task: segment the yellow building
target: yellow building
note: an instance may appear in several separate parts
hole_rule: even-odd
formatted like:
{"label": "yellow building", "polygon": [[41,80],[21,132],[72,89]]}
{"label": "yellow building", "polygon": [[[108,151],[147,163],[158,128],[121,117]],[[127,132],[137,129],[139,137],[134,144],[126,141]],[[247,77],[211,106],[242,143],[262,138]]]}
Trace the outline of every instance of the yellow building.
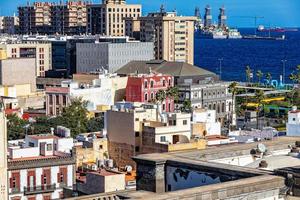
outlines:
{"label": "yellow building", "polygon": [[[92,139],[91,143],[90,141],[83,142],[83,145],[74,147],[74,152],[76,156],[76,168],[81,167],[85,164],[93,164],[98,162],[96,161],[99,161],[104,160],[109,158],[108,149],[108,143],[107,138],[99,138],[95,139]],[[89,134],[85,134],[83,135],[87,135]]]}

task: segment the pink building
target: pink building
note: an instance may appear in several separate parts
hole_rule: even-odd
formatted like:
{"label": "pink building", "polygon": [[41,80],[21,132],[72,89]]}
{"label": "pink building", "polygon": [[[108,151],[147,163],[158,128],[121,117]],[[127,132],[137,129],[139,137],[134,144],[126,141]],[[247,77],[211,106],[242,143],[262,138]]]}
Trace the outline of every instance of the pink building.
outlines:
{"label": "pink building", "polygon": [[[128,81],[126,89],[126,101],[133,102],[142,102],[146,103],[154,101],[156,97],[156,93],[160,90],[166,91],[169,87],[174,87],[174,79],[173,77],[169,75],[155,74],[150,74],[148,75],[140,75],[132,76],[128,77]],[[162,111],[167,112],[173,112],[174,110],[174,100],[170,98],[167,97],[165,101],[163,102],[162,103]]]}
{"label": "pink building", "polygon": [[75,183],[74,180],[75,159],[71,152],[73,145],[73,139],[69,137],[62,138],[52,135],[33,135],[31,136],[26,136],[25,141],[10,141],[8,149],[9,154],[8,159],[9,199],[12,200],[40,200],[60,199],[64,198],[64,189],[72,190]]}

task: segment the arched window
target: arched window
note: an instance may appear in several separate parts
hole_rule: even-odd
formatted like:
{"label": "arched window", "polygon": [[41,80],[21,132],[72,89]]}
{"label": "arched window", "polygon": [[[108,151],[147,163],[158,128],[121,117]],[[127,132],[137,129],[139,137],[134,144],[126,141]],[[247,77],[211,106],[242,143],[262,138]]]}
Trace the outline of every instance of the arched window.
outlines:
{"label": "arched window", "polygon": [[226,112],[225,111],[225,103],[223,101],[222,106],[222,113]]}
{"label": "arched window", "polygon": [[154,86],[154,82],[155,81],[151,80],[150,87],[153,88]]}
{"label": "arched window", "polygon": [[220,110],[220,104],[218,104],[217,109],[217,113],[220,113],[221,108]]}
{"label": "arched window", "polygon": [[146,98],[144,98],[146,102],[147,100],[148,102],[148,94],[146,92],[144,97]]}
{"label": "arched window", "polygon": [[154,93],[151,93],[151,100],[155,99],[154,98]]}
{"label": "arched window", "polygon": [[148,88],[148,82],[146,80],[144,83],[144,88]]}

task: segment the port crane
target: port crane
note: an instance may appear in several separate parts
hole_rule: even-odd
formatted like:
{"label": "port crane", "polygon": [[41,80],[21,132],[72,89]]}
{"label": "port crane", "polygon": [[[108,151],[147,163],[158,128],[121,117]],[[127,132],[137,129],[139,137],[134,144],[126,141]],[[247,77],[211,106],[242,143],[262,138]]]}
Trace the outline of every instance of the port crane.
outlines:
{"label": "port crane", "polygon": [[264,19],[264,17],[262,16],[233,16],[237,18],[242,18],[253,19],[254,20],[255,30],[255,37],[257,34],[257,23],[258,19]]}

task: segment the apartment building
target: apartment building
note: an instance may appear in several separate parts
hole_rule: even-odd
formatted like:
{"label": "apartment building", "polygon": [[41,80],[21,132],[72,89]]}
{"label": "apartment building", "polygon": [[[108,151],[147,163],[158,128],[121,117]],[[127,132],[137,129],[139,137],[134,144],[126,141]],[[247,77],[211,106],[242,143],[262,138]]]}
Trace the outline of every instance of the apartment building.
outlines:
{"label": "apartment building", "polygon": [[0,199],[4,200],[8,200],[8,190],[7,171],[7,128],[7,124],[6,117],[4,109],[5,109],[3,103],[1,99],[0,101],[0,185],[1,189],[0,194]]}
{"label": "apartment building", "polygon": [[10,200],[21,200],[60,199],[65,197],[65,191],[67,190],[72,191],[74,183],[75,159],[71,152],[73,145],[73,139],[68,137],[60,138],[53,135],[34,135],[26,137],[24,141],[10,141],[8,148],[9,155],[8,156],[8,178],[9,186],[8,191]]}
{"label": "apartment building", "polygon": [[94,43],[80,43],[76,44],[76,73],[85,73],[94,72],[103,69],[107,69],[111,74],[115,72],[123,66],[133,60],[148,61],[154,59],[154,54],[153,49],[154,47],[152,42],[139,42],[135,41],[133,42],[127,41],[129,42],[115,43],[106,42]]}
{"label": "apartment building", "polygon": [[15,90],[15,95],[14,97],[20,96],[23,94],[29,94],[36,91],[36,63],[34,58],[0,58],[0,85],[5,86],[14,86]]}
{"label": "apartment building", "polygon": [[297,110],[297,107],[294,107],[288,114],[288,122],[286,123],[287,129],[287,136],[299,136],[300,134],[300,110]]}
{"label": "apartment building", "polygon": [[26,6],[22,6],[18,7],[19,17],[19,33],[22,34],[37,34],[35,33],[44,34],[53,34],[57,33],[66,34],[77,34],[86,33],[86,7],[89,2],[83,1],[68,1],[65,3],[57,3],[59,4],[48,2],[36,2],[31,5],[29,2]]}
{"label": "apartment building", "polygon": [[127,77],[121,77],[110,74],[101,74],[98,79],[93,80],[93,85],[85,84],[80,84],[76,82],[72,81],[62,81],[61,86],[59,87],[46,87],[46,114],[51,116],[55,116],[59,115],[62,111],[64,107],[68,106],[71,102],[71,98],[81,98],[85,101],[88,101],[87,109],[91,112],[102,112],[101,106],[110,106],[114,105],[115,101],[120,101],[124,99],[125,95],[125,90],[127,82]]}
{"label": "apartment building", "polygon": [[135,167],[135,163],[132,159],[132,157],[142,154],[168,152],[189,149],[203,149],[207,146],[204,140],[195,140],[191,139],[192,135],[191,130],[191,115],[184,113],[168,113],[160,112],[157,106],[152,104],[147,104],[123,102],[115,105],[112,110],[108,111],[105,115],[105,130],[107,133],[109,144],[109,149],[110,159],[111,157],[119,168],[128,165]]}
{"label": "apartment building", "polygon": [[[149,75],[143,74],[145,75],[133,75],[128,77],[128,81],[126,89],[126,101],[133,102],[144,102],[142,103],[156,102],[156,94],[161,90],[166,92],[168,89],[174,86],[174,79],[172,76],[168,75],[164,75],[160,74],[150,73]],[[158,102],[162,104],[162,108],[161,108],[163,112],[173,112],[174,110],[174,101],[173,97],[169,97],[167,94],[166,97],[163,101],[164,102]]]}
{"label": "apartment building", "polygon": [[[161,11],[162,12],[150,13],[146,16],[137,18],[140,20],[140,40],[144,42],[154,42],[155,50],[155,58],[159,60],[163,60],[181,62],[185,62],[190,64],[194,64],[194,25],[197,20],[197,17],[182,16],[178,16],[176,12],[165,12],[162,8]],[[133,33],[129,33],[129,35],[133,35]]]}
{"label": "apartment building", "polygon": [[12,35],[10,34],[16,34],[18,30],[19,22],[19,18],[16,16],[0,16],[0,33],[8,34]]}
{"label": "apartment building", "polygon": [[87,20],[87,32],[93,34],[98,34],[110,36],[125,36],[125,22],[124,18],[131,17],[135,19],[141,16],[142,10],[142,6],[138,4],[126,4],[126,0],[103,0],[101,4],[89,5],[87,11],[88,15]]}
{"label": "apartment building", "polygon": [[215,110],[218,121],[223,122],[227,120],[235,119],[235,112],[234,108],[235,108],[231,93],[230,94],[228,88],[230,84],[229,82],[220,82],[206,81],[202,81],[197,84],[187,83],[182,83],[178,85],[179,93],[179,99],[177,107],[178,109],[185,102],[183,101],[190,100],[191,104],[194,109],[203,108],[201,109]]}
{"label": "apartment building", "polygon": [[22,43],[14,42],[10,43],[0,44],[0,49],[6,50],[6,54],[7,58],[31,58],[35,60],[36,70],[35,68],[36,76],[39,77],[44,77],[45,75],[45,71],[51,70],[52,66],[51,45],[50,43],[46,42],[31,42],[27,41],[29,42],[20,42]]}

